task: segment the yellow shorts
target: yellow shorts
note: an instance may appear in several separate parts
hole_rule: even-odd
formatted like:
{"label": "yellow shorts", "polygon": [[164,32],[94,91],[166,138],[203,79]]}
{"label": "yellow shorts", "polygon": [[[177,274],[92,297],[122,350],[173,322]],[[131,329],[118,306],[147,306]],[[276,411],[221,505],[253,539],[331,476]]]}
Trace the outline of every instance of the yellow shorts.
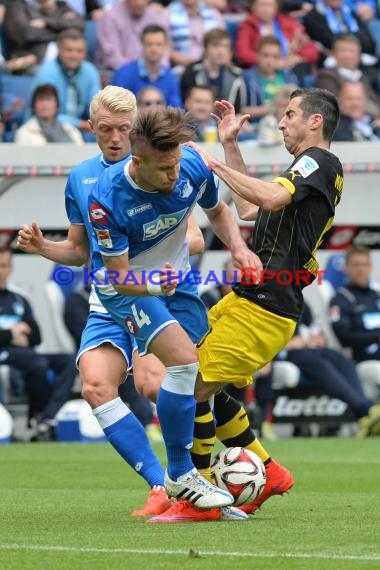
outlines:
{"label": "yellow shorts", "polygon": [[252,383],[253,375],[280,352],[293,336],[296,324],[292,319],[279,316],[246,299],[239,296],[232,292],[225,297],[210,310],[208,315],[210,330],[198,344],[199,369],[205,382],[232,383],[242,388]]}

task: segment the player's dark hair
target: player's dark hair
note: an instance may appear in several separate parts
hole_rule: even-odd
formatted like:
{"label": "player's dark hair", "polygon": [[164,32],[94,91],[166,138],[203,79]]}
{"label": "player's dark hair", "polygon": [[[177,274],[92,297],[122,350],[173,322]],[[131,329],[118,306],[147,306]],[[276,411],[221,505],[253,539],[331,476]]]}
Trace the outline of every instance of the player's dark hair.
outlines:
{"label": "player's dark hair", "polygon": [[303,113],[304,118],[307,118],[316,113],[321,114],[323,118],[323,138],[330,143],[338,123],[340,114],[337,100],[334,94],[326,89],[314,88],[302,88],[294,90],[289,99],[300,97],[301,99],[300,107]]}
{"label": "player's dark hair", "polygon": [[183,143],[192,139],[195,131],[195,127],[191,120],[191,115],[183,112],[178,108],[168,106],[155,109],[143,110],[137,114],[137,118],[129,136],[131,145],[132,155],[136,150],[136,145],[141,142],[148,143],[151,148],[161,151],[165,151],[174,149]]}

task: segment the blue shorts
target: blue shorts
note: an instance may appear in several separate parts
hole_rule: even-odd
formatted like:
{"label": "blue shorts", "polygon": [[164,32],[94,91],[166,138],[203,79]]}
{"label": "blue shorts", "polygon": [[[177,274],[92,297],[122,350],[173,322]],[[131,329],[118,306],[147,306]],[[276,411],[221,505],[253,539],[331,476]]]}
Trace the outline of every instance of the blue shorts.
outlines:
{"label": "blue shorts", "polygon": [[117,324],[110,314],[97,312],[90,312],[87,321],[86,326],[82,334],[80,346],[77,355],[76,362],[78,366],[79,360],[83,353],[98,347],[105,343],[109,343],[121,351],[126,361],[128,371],[132,366],[132,355],[133,351],[136,347],[133,337],[128,334],[124,328]]}
{"label": "blue shorts", "polygon": [[204,336],[208,329],[207,312],[205,306],[199,297],[197,286],[184,281],[177,286],[175,295],[129,297],[119,294],[112,297],[104,295],[100,290],[96,290],[100,300],[115,320],[129,332],[134,335],[139,352],[142,356],[147,353],[150,342],[165,328],[172,323],[179,323],[189,336],[194,345]]}

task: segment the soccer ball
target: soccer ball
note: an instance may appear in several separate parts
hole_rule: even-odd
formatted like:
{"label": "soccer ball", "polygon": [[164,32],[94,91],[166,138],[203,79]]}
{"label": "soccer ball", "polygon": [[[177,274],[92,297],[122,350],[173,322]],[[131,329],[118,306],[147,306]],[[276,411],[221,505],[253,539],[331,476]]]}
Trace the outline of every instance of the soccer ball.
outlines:
{"label": "soccer ball", "polygon": [[231,493],[235,500],[234,503],[237,506],[247,504],[253,502],[260,494],[264,488],[266,481],[266,474],[265,467],[261,459],[254,453],[242,447],[231,447],[223,450],[214,457],[211,465],[214,479],[217,486]]}

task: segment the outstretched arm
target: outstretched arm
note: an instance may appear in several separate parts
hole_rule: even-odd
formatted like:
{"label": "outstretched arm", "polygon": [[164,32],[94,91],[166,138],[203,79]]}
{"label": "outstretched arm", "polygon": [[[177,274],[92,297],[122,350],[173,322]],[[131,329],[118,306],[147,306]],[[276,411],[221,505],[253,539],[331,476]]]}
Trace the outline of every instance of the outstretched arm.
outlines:
{"label": "outstretched arm", "polygon": [[243,159],[237,141],[237,136],[248,115],[244,115],[238,118],[236,117],[234,107],[226,100],[216,102],[216,107],[220,116],[212,115],[218,125],[219,136],[225,152],[226,164],[222,163],[198,146],[197,149],[203,157],[211,170],[230,187],[233,192],[233,198],[240,217],[245,220],[254,219],[257,211],[257,207],[261,207],[266,210],[278,210],[291,202],[291,194],[281,184],[263,181],[257,178],[253,178],[247,175]]}
{"label": "outstretched arm", "polygon": [[228,248],[231,252],[233,265],[238,269],[248,268],[256,268],[256,274],[260,274],[263,268],[259,257],[249,249],[241,236],[239,227],[235,218],[230,209],[222,199],[214,209],[205,211],[209,219],[215,233]]}
{"label": "outstretched arm", "polygon": [[199,254],[204,252],[205,244],[202,232],[196,221],[194,214],[189,215],[188,223],[187,234],[186,234],[188,242],[190,256],[193,255]]}
{"label": "outstretched arm", "polygon": [[84,225],[76,224],[71,224],[68,231],[67,237],[64,241],[56,242],[44,238],[40,228],[36,221],[30,225],[24,224],[18,232],[17,248],[27,253],[37,254],[50,260],[64,265],[75,266],[79,266],[83,265],[87,262],[89,255],[89,248],[86,230]]}

